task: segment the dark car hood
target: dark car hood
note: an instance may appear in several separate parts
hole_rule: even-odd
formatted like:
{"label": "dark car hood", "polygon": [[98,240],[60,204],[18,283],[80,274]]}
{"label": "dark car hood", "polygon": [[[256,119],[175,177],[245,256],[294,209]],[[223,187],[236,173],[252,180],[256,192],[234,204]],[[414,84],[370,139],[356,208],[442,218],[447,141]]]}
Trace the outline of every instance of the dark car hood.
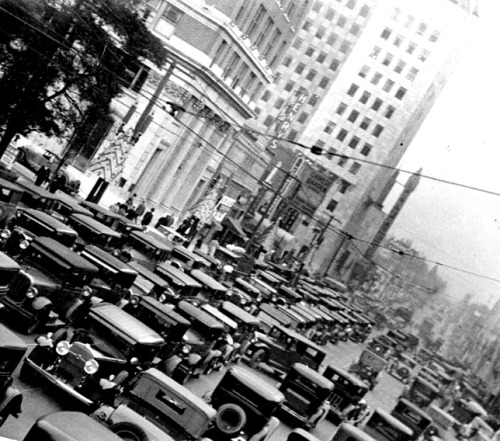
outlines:
{"label": "dark car hood", "polygon": [[35,287],[39,287],[49,291],[57,290],[61,288],[61,284],[54,278],[50,276],[36,267],[28,264],[22,264],[21,266],[22,270],[28,274],[33,280]]}

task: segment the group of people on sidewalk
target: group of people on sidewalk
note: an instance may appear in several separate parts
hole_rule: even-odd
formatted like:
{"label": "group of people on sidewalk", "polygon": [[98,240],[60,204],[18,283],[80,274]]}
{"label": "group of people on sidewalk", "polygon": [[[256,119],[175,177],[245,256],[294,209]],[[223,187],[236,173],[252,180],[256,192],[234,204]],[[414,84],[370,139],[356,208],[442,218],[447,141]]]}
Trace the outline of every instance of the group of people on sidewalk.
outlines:
{"label": "group of people on sidewalk", "polygon": [[147,211],[144,199],[141,199],[137,205],[135,203],[136,193],[131,196],[123,203],[118,202],[110,206],[110,210],[124,216],[129,219],[135,222],[140,222],[143,227],[150,225],[154,215],[155,210],[156,209],[152,208]]}
{"label": "group of people on sidewalk", "polygon": [[51,171],[47,166],[43,165],[36,171],[36,178],[34,184],[37,186],[43,187],[47,182],[47,190],[51,193],[56,193],[58,190],[65,191],[71,194],[78,194],[80,186],[80,181],[67,182],[67,179],[64,173],[60,169],[55,176],[51,180]]}

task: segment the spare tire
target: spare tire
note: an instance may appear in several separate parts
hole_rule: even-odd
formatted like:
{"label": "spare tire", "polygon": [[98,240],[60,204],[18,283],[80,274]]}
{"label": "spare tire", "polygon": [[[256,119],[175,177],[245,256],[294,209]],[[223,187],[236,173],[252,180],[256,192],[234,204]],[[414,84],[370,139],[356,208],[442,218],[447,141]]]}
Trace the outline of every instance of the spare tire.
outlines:
{"label": "spare tire", "polygon": [[242,407],[236,404],[232,403],[226,403],[218,408],[215,422],[217,429],[221,432],[226,435],[232,435],[237,433],[241,431],[245,425],[247,420],[246,414]]}
{"label": "spare tire", "polygon": [[145,431],[139,426],[130,422],[124,421],[113,424],[109,428],[110,430],[121,438],[126,441],[150,441]]}
{"label": "spare tire", "polygon": [[401,366],[403,367],[399,367],[397,371],[399,376],[403,378],[408,378],[410,374],[410,373],[409,369],[405,366]]}

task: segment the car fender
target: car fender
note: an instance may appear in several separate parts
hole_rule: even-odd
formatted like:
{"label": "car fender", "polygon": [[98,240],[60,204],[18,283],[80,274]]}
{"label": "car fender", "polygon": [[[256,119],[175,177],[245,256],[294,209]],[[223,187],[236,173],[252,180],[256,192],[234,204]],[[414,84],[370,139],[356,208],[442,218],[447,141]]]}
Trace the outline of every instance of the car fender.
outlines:
{"label": "car fender", "polygon": [[[177,355],[174,355],[163,361],[162,366],[162,371],[169,376],[173,375],[176,369],[185,359]],[[195,356],[191,362],[188,357],[187,361],[190,366],[196,365],[199,361],[201,357],[196,354],[190,354]]]}
{"label": "car fender", "polygon": [[21,411],[21,407],[23,399],[22,392],[17,389],[12,387],[8,387],[5,393],[5,395],[0,405],[0,412],[9,407],[9,413],[17,417]]}
{"label": "car fender", "polygon": [[266,343],[261,342],[257,342],[253,344],[247,349],[247,354],[250,355],[251,355],[257,351],[258,350],[262,349],[266,351],[267,352],[269,352],[270,348]]}
{"label": "car fender", "polygon": [[194,354],[189,354],[187,360],[189,365],[191,366],[195,366],[199,364],[202,359],[202,357],[198,354],[196,354],[192,353]]}
{"label": "car fender", "polygon": [[215,358],[220,357],[222,354],[223,353],[219,350],[211,350],[206,356],[203,361],[204,364],[208,364],[209,362]]}
{"label": "car fender", "polygon": [[50,307],[52,304],[51,300],[44,296],[42,296],[35,298],[32,302],[32,306],[34,310],[38,311],[44,309],[42,308]]}

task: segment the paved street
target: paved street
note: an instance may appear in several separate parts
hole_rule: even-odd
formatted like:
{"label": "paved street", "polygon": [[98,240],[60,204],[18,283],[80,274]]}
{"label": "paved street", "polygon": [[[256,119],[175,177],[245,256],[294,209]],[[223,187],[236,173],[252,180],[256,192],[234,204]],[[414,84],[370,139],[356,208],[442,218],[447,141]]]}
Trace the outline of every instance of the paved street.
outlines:
{"label": "paved street", "polygon": [[[20,388],[24,394],[23,412],[18,419],[10,418],[0,430],[0,436],[21,440],[35,420],[40,416],[63,409],[71,409],[73,404],[67,401],[62,396],[54,394],[54,391],[39,387],[35,384],[26,384],[16,378],[16,387]],[[381,380],[375,389],[368,394],[367,400],[370,407],[381,407],[387,410],[391,410],[395,403],[395,399],[401,392],[403,385],[386,373],[382,373]],[[346,370],[352,362],[357,359],[362,349],[361,345],[349,342],[341,342],[335,346],[331,345],[327,346],[329,354],[328,363],[333,363]],[[224,373],[224,371],[214,373],[208,377],[204,376],[189,383],[188,388],[200,396],[212,390]],[[334,425],[326,421],[310,432],[323,441],[328,441],[335,429]],[[272,441],[278,441],[285,440],[287,435],[292,429],[282,423],[272,438]],[[262,371],[258,371],[259,375],[271,384],[277,385],[279,380],[268,375]],[[28,342],[32,342],[34,337],[22,337]]]}

